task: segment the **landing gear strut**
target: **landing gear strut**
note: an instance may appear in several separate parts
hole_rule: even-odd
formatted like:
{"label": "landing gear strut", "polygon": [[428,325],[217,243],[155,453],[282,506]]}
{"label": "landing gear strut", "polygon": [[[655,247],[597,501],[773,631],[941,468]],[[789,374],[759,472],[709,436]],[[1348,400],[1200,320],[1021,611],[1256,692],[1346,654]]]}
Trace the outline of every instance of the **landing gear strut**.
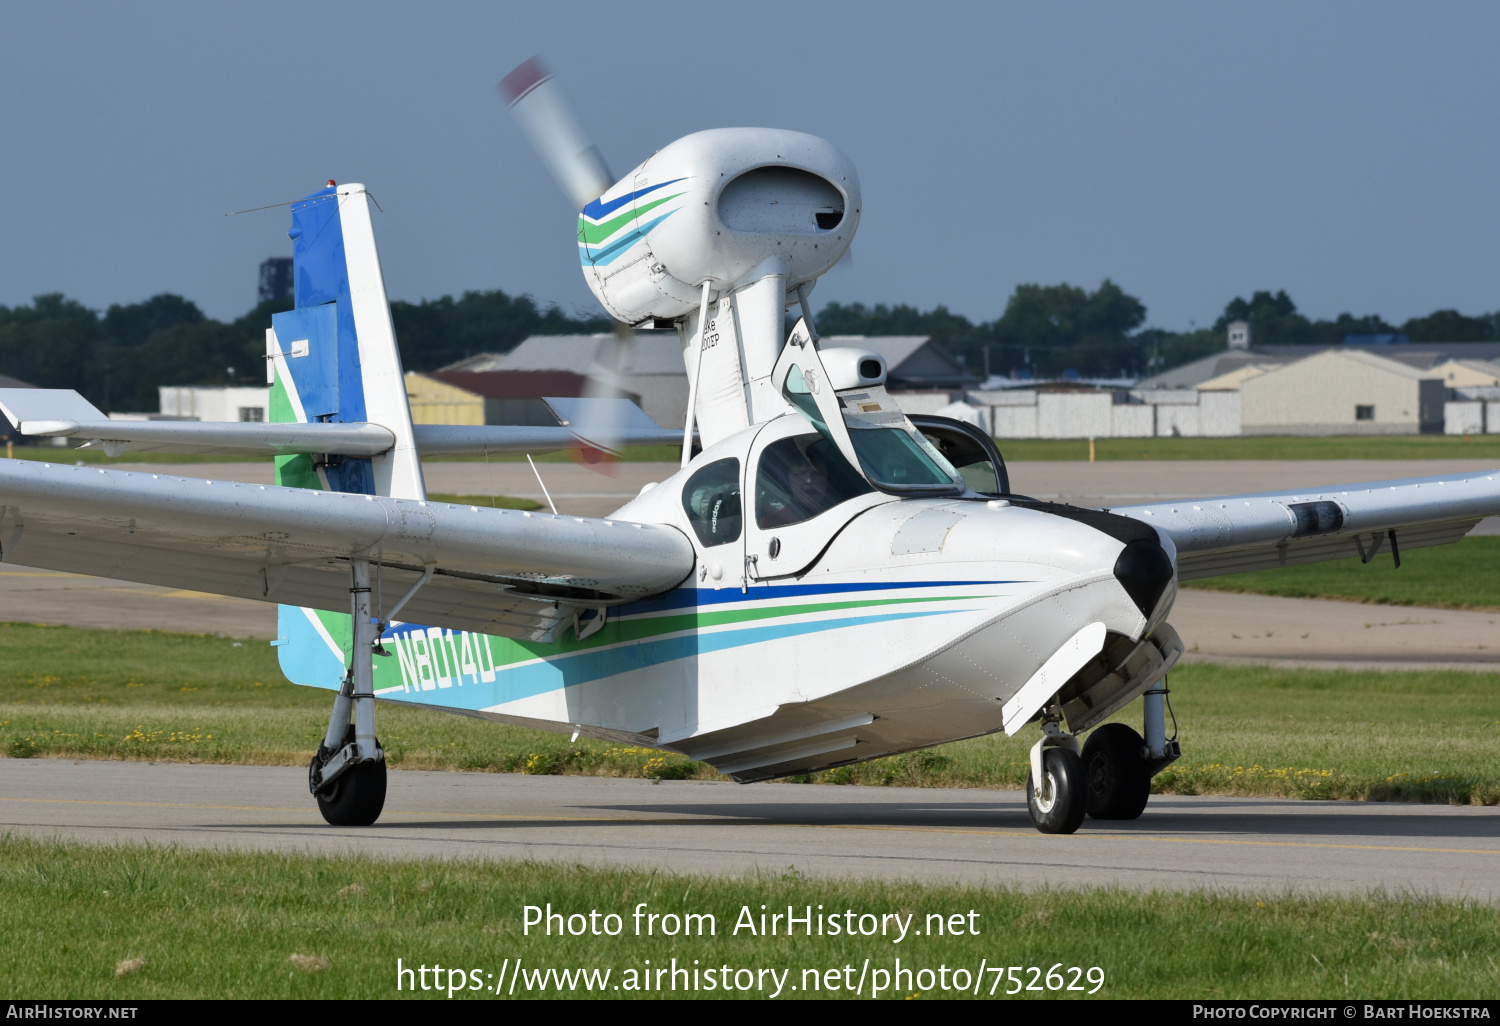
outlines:
{"label": "landing gear strut", "polygon": [[360,559],[351,564],[352,653],[350,667],[334,703],[327,732],[309,767],[309,786],[327,823],[342,826],[361,826],[373,824],[382,812],[386,791],[386,767],[383,752],[375,735],[373,681],[373,652],[377,633],[371,611],[369,563]]}

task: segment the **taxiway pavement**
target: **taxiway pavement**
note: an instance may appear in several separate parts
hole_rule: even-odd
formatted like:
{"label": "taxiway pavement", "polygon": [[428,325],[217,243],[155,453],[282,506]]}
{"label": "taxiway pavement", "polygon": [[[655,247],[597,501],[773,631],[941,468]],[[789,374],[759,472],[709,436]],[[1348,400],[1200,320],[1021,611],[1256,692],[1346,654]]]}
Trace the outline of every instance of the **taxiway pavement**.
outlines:
{"label": "taxiway pavement", "polygon": [[1206,797],[1155,797],[1142,819],[1127,823],[1088,822],[1072,837],[1044,836],[1031,828],[1020,792],[689,782],[410,771],[392,771],[385,814],[373,828],[336,828],[324,824],[307,792],[305,770],[293,768],[0,759],[0,833],[95,842],[145,842],[203,848],[366,854],[394,858],[528,859],[558,863],[704,874],[784,873],[1031,887],[1109,885],[1140,889],[1443,895],[1485,901],[1500,900],[1500,812],[1487,808]]}

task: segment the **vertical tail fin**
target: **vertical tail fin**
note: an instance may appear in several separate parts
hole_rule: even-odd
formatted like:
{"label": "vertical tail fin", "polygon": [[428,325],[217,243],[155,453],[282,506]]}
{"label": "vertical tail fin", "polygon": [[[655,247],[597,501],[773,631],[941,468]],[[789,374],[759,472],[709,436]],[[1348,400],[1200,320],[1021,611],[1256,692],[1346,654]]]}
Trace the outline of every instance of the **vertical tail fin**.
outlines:
{"label": "vertical tail fin", "polygon": [[330,186],[293,205],[295,309],[275,316],[267,338],[268,380],[272,387],[270,419],[277,422],[375,422],[396,435],[395,447],[375,458],[319,460],[309,455],[277,458],[278,484],[409,498],[425,498],[425,488],[415,443],[403,374],[371,223],[368,193],[362,185]]}

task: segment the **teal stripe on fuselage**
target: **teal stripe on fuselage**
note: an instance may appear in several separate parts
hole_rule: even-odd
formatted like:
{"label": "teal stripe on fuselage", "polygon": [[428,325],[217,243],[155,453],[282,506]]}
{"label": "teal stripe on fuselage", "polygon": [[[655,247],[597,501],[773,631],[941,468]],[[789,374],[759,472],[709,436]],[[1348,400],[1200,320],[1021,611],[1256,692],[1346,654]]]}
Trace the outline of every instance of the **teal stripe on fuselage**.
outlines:
{"label": "teal stripe on fuselage", "polygon": [[905,619],[913,619],[970,611],[966,610],[910,611],[826,620],[805,621],[714,632],[696,632],[597,651],[589,651],[497,670],[497,680],[420,692],[390,691],[386,697],[459,709],[480,710],[621,674],[703,654],[846,627]]}

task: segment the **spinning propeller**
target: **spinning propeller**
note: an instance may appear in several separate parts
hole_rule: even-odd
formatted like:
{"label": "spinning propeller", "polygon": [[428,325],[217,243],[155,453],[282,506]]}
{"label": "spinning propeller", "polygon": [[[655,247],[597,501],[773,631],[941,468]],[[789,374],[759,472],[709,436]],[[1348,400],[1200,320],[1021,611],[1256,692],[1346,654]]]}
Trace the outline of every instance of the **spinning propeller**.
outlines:
{"label": "spinning propeller", "polygon": [[[507,74],[498,85],[509,102],[510,112],[577,212],[602,195],[615,181],[596,146],[589,142],[559,84],[539,58],[534,55]],[[569,425],[585,442],[575,453],[584,464],[605,466],[621,457],[623,427],[617,403],[587,403],[582,423]],[[603,347],[589,373],[584,397],[592,400],[623,397],[620,377],[628,362],[634,334],[629,325],[616,319],[613,326],[617,345]]]}

